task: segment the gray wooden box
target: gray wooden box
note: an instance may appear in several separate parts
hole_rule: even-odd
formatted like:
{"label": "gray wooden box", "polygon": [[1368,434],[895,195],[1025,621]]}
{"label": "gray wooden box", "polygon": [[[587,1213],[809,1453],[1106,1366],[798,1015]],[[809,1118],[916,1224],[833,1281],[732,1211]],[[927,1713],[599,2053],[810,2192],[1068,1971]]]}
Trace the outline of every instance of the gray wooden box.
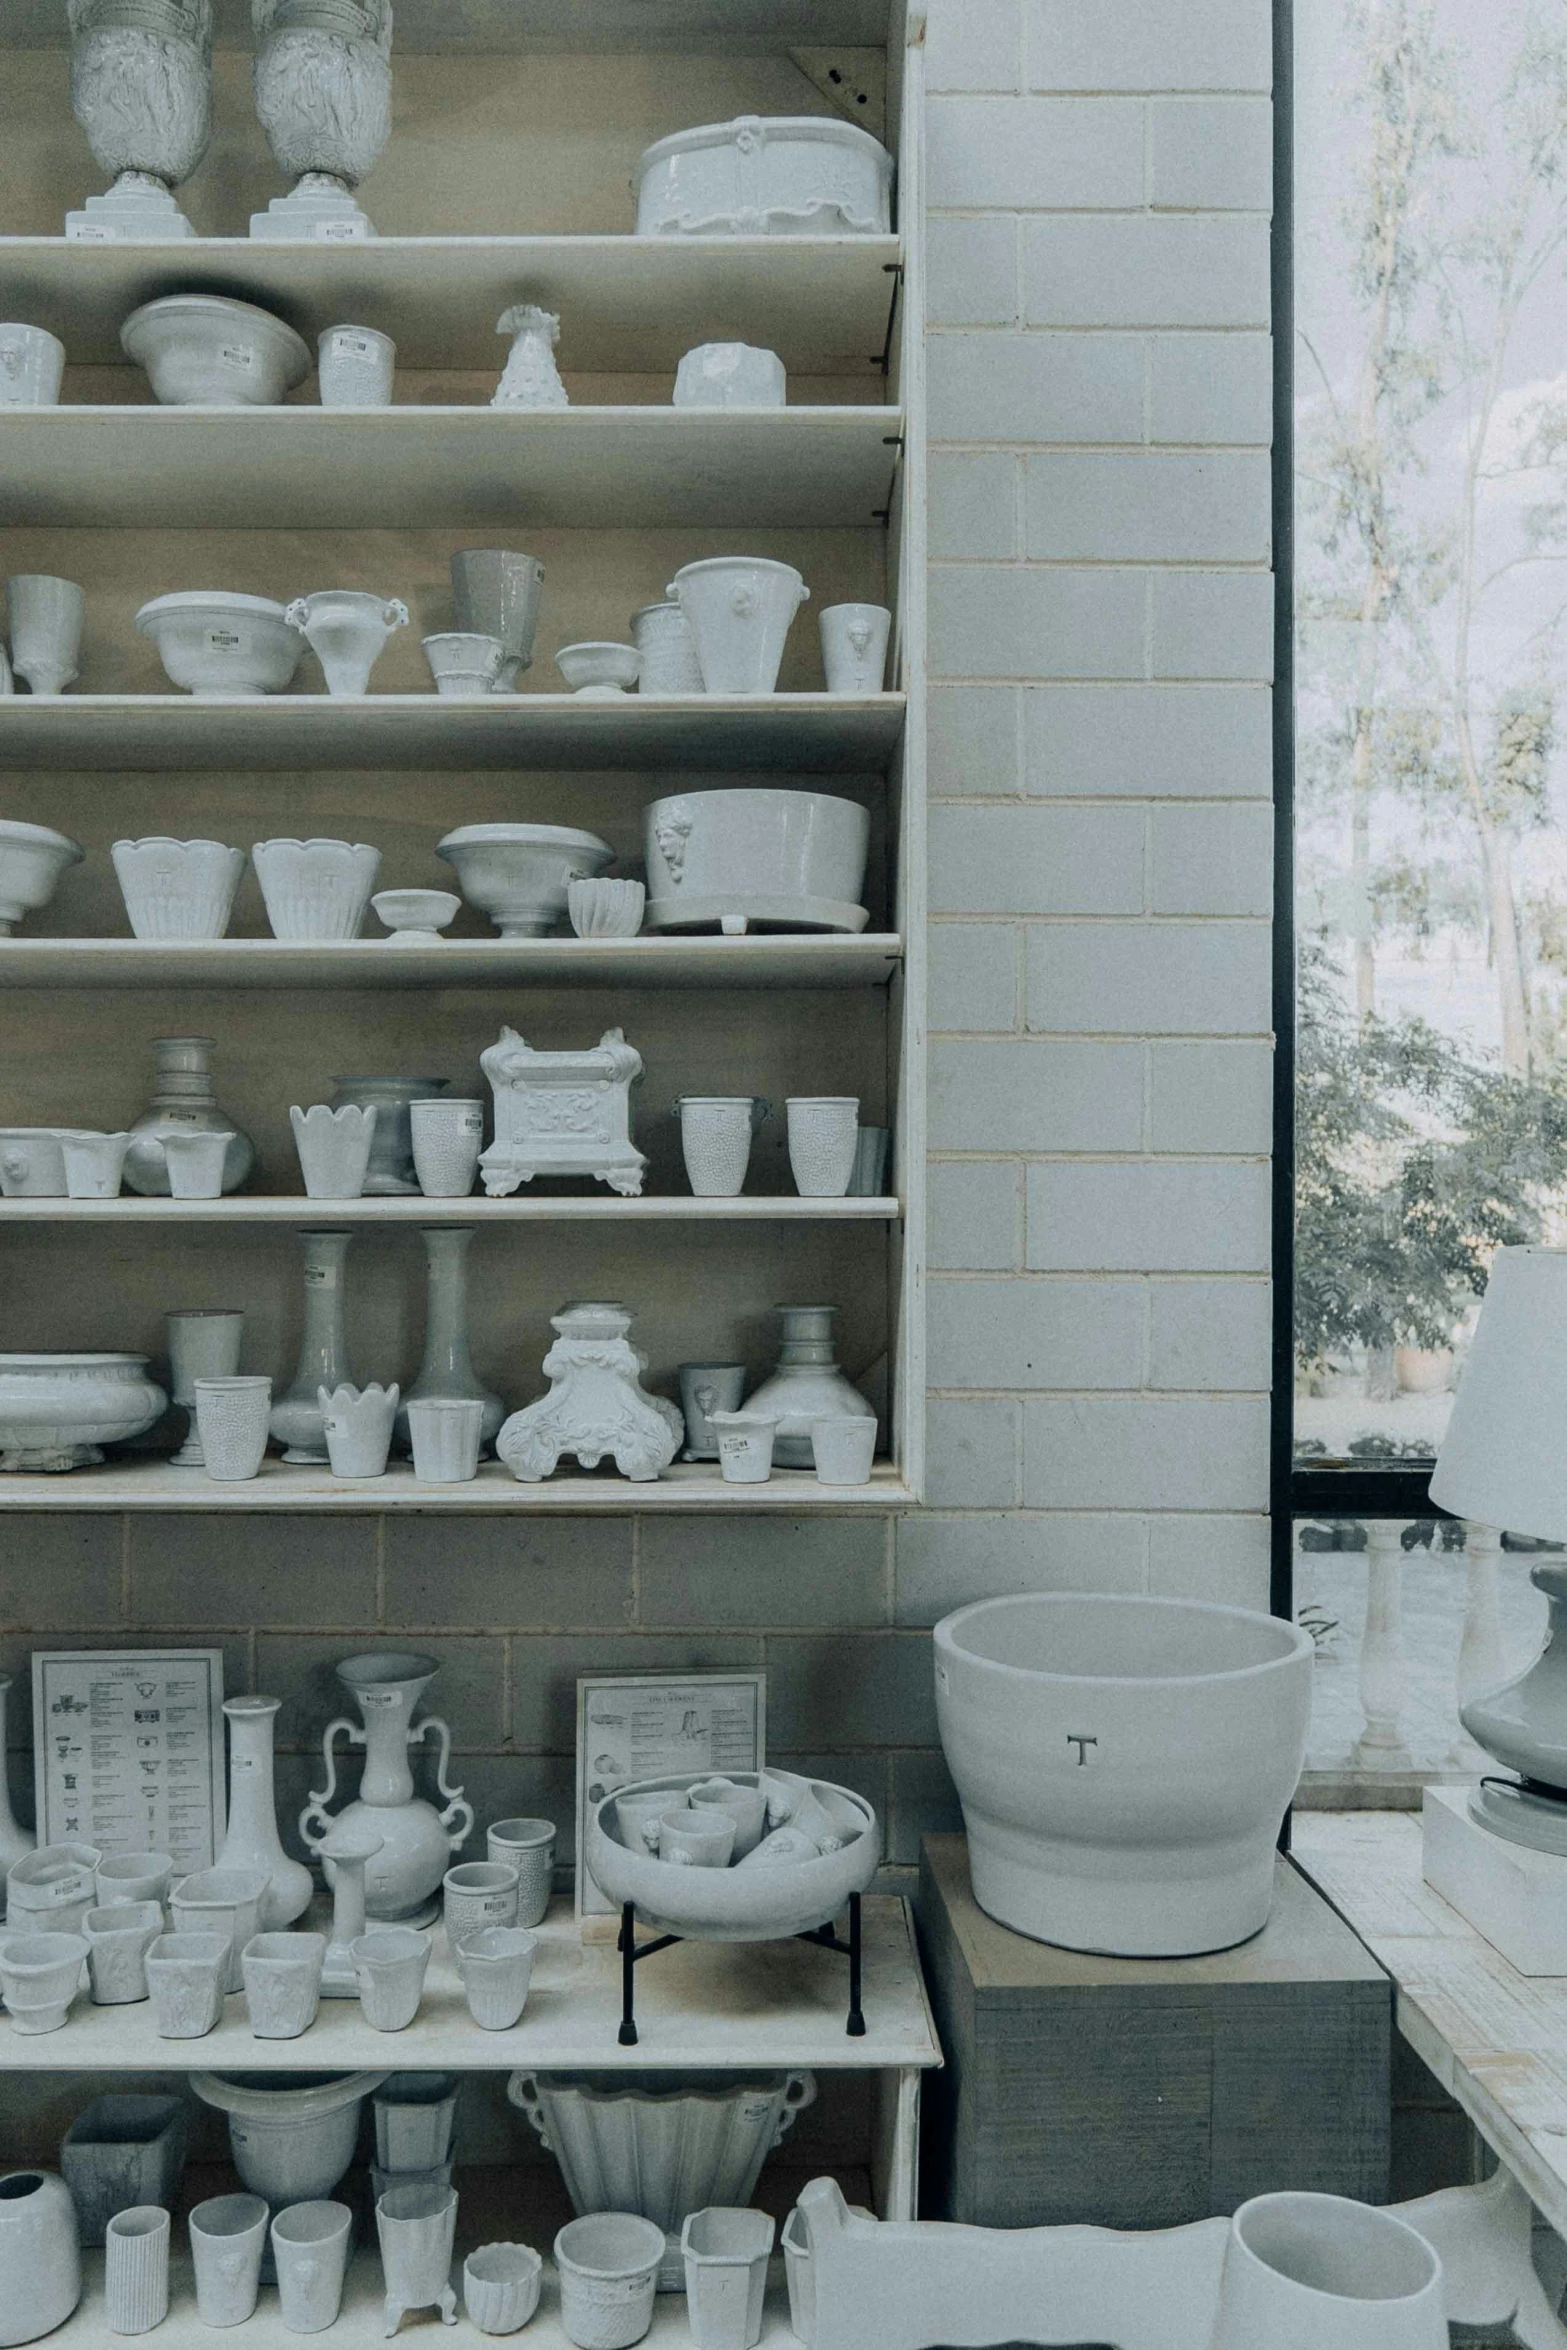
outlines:
{"label": "gray wooden box", "polygon": [[1262,1935],[1230,1952],[1181,1961],[1134,1961],[1080,1955],[1033,1942],[994,1923],[973,1902],[964,1837],[938,1834],[924,1839],[916,1917],[923,1963],[947,2064],[927,2079],[923,2112],[922,2214],[995,2227],[1087,2222],[1125,2228],[1165,2227],[1229,2212],[1251,2195],[1287,2187],[1386,2201],[1390,2182],[1392,1984],[1356,1937],[1290,1863],[1280,1860],[1274,1911]]}

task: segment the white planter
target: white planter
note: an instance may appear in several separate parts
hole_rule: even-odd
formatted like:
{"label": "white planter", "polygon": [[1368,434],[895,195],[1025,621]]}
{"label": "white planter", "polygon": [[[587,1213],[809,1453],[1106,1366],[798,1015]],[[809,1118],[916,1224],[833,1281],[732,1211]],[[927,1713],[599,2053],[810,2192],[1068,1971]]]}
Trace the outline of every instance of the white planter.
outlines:
{"label": "white planter", "polygon": [[634,647],[610,641],[586,641],[560,648],[555,661],[570,690],[579,698],[610,699],[624,695],[636,686],[640,673],[640,656]]}
{"label": "white planter", "polygon": [[639,690],[642,696],[673,696],[688,698],[706,691],[689,622],[677,602],[667,600],[644,606],[631,615],[631,636],[641,659]]}
{"label": "white planter", "polygon": [[1036,1593],[978,1602],[947,1617],[935,1629],[936,1699],[941,1742],[964,1809],[975,1897],[986,1913],[1017,1932],[1066,1947],[1139,1957],[1178,1956],[1231,1947],[1262,1928],[1272,1900],[1276,1832],[1302,1768],[1310,1709],[1313,1643],[1297,1626],[1245,1610],[1164,1598]]}
{"label": "white planter", "polygon": [[393,2032],[405,2029],[417,2015],[431,1951],[430,1936],[408,1927],[388,1926],[371,1930],[353,1940],[351,1949],[361,2011],[368,2026],[378,2031]]}
{"label": "white planter", "polygon": [[241,1955],[245,1946],[258,1933],[261,1908],[269,1893],[269,1875],[263,1867],[213,1867],[190,1874],[173,1887],[170,1905],[171,1922],[176,1932],[213,1932],[227,1937],[229,1952],[224,1994],[239,1992],[243,1987]]}
{"label": "white planter", "polygon": [[146,1952],[165,1927],[161,1903],[150,1900],[89,1909],[82,1920],[81,1933],[87,1944],[91,1998],[95,2005],[140,2003],[149,1997],[146,1970]]}
{"label": "white planter", "polygon": [[657,1856],[662,1862],[691,1867],[727,1869],[733,1854],[736,1836],[736,1819],[721,1807],[709,1806],[700,1811],[684,1804],[661,1815],[657,1824]]}
{"label": "white planter", "polygon": [[347,1384],[317,1389],[332,1475],[341,1478],[378,1479],[385,1473],[401,1389],[395,1381],[386,1387],[374,1382],[361,1390]]}
{"label": "white planter", "polygon": [[127,1441],[150,1429],[168,1407],[165,1392],[147,1376],[147,1356],[131,1354],[0,1354],[0,1472],[50,1473],[100,1463],[103,1445]]}
{"label": "white planter", "polygon": [[560,2282],[562,2328],[578,2350],[624,2350],[641,2341],[651,2325],[658,2269],[665,2250],[662,2233],[647,2221],[625,2212],[607,2212],[569,2222],[555,2237],[553,2249]]}
{"label": "white planter", "polygon": [[559,337],[560,317],[536,306],[523,304],[511,307],[497,320],[496,334],[511,339],[512,346],[499,384],[491,400],[491,407],[506,410],[562,409],[569,404],[554,356]]}
{"label": "white planter", "polygon": [[76,2220],[68,2190],[59,2176],[32,2168],[0,2175],[0,2344],[8,2350],[51,2333],[69,2317],[81,2297],[82,2279]]}
{"label": "white planter", "polygon": [[59,1843],[30,1850],[13,1863],[7,1874],[7,1923],[12,1933],[53,1931],[78,1933],[88,1911],[97,1904],[96,1870],[102,1857],[97,1848],[79,1843]]}
{"label": "white planter", "polygon": [[127,1130],[113,1134],[61,1129],[60,1138],[65,1170],[67,1196],[74,1199],[104,1200],[119,1196],[125,1160],[132,1137]]}
{"label": "white planter", "polygon": [[871,604],[849,603],[827,607],[818,615],[827,692],[861,698],[882,693],[892,616],[887,608]]}
{"label": "white planter", "polygon": [[699,345],[683,355],[677,369],[673,397],[676,408],[771,409],[786,406],[787,377],[784,363],[775,352],[736,341]]}
{"label": "white planter", "polygon": [[108,1856],[99,1861],[96,1871],[97,1903],[106,1908],[148,1902],[166,1905],[173,1874],[173,1862],[167,1854],[147,1852],[135,1854]]}
{"label": "white planter", "polygon": [[409,1106],[413,1161],[420,1190],[430,1198],[464,1198],[473,1190],[483,1141],[484,1109],[481,1099],[443,1097],[437,1100],[416,1101]]}
{"label": "white planter", "polygon": [[886,234],[889,229],[893,159],[879,143],[856,125],[831,117],[751,117],[679,131],[645,150],[635,172],[638,235],[810,235]]}
{"label": "white planter", "polygon": [[520,1924],[483,1926],[458,1937],[453,1946],[456,1967],[463,1981],[470,2014],[481,2030],[509,2030],[516,2025],[524,2012],[537,1945],[534,1934]]}
{"label": "white planter", "polygon": [[373,896],[370,903],[391,934],[385,943],[396,946],[436,946],[441,943],[440,932],[455,918],[462,902],[456,894],[442,890],[409,888],[381,891]]}
{"label": "white planter", "polygon": [[141,940],[218,940],[225,935],[246,861],[244,851],[210,840],[181,841],[159,835],[136,840],[121,839],[112,844],[111,856],[134,936]]}
{"label": "white planter", "polygon": [[439,695],[463,698],[486,697],[500,689],[500,679],[508,656],[500,639],[480,632],[441,632],[422,638],[422,647]]}
{"label": "white planter", "polygon": [[128,2336],[148,2333],[164,2321],[169,2305],[169,2252],[171,2224],[169,2210],[154,2206],[138,2206],[118,2213],[109,2221],[105,2236],[105,2314],[109,2333]]}
{"label": "white planter", "polygon": [[338,2319],[352,2238],[352,2213],[346,2205],[326,2200],[297,2201],[278,2213],[271,2223],[270,2238],[276,2268],[280,2314],[284,2328],[293,2332],[311,2334],[327,2331]]}
{"label": "white planter", "polygon": [[387,2077],[380,2071],[366,2071],[313,2078],[296,2087],[280,2075],[281,2085],[267,2077],[196,2072],[189,2077],[191,2090],[202,2102],[228,2114],[231,2150],[243,2184],[273,2207],[328,2195],[353,2160],[362,2100]]}
{"label": "white planter", "polygon": [[455,1952],[457,1945],[467,1936],[485,1926],[513,1927],[517,1922],[520,1886],[520,1872],[510,1862],[486,1861],[460,1864],[447,1872],[443,1886],[443,1919],[449,1948]]}
{"label": "white planter", "polygon": [[860,1486],[870,1482],[878,1433],[875,1417],[837,1416],[813,1422],[812,1441],[818,1482],[825,1485]]}
{"label": "white planter", "polygon": [[372,846],[322,838],[304,840],[279,838],[253,844],[251,855],[274,937],[299,943],[328,943],[358,938],[381,862],[380,851]]}
{"label": "white planter", "polygon": [[536,1818],[515,1818],[491,1823],[486,1832],[486,1849],[489,1860],[507,1862],[519,1871],[518,1925],[532,1929],[542,1922],[547,1912],[553,1888],[557,1832],[553,1822]]}
{"label": "white planter", "polygon": [[377,2161],[387,2172],[431,2171],[447,2161],[452,2151],[458,2084],[454,2074],[403,2072],[387,2076],[373,2097]]}
{"label": "white planter", "polygon": [[694,1197],[737,1197],[743,1189],[754,1133],[771,1112],[771,1104],[762,1097],[680,1097],[675,1106],[680,1119],[683,1159]]}
{"label": "white planter", "polygon": [[776,2232],[776,2222],[764,2212],[742,2208],[711,2207],[688,2215],[680,2235],[686,2282],[688,2320],[696,2350],[751,2350],[760,2341],[768,2264]]}
{"label": "white planter", "polygon": [[0,1195],[7,1197],[65,1197],[66,1193],[63,1151],[57,1129],[0,1129]]}
{"label": "white planter", "polygon": [[846,1195],[858,1147],[858,1097],[790,1097],[786,1104],[789,1159],[798,1194],[803,1197],[842,1197]]}
{"label": "white planter", "polygon": [[221,1195],[226,1153],[235,1136],[231,1131],[171,1133],[164,1137],[164,1151],[172,1198],[178,1199],[215,1199]]}
{"label": "white planter", "polygon": [[52,575],[18,574],[6,579],[6,594],[10,626],[10,659],[13,670],[28,681],[34,695],[57,695],[77,679],[81,636],[85,610],[85,593],[79,584]]}
{"label": "white planter", "polygon": [[90,197],[82,210],[67,215],[67,236],[98,240],[184,238],[194,233],[169,194],[172,186],[189,177],[206,152],[211,130],[211,9],[208,0],[76,0],[70,11],[72,104],[99,167],[115,177],[108,195]]}
{"label": "white planter", "polygon": [[61,2167],[75,2207],[82,2246],[101,2246],[109,2219],[117,2212],[147,2202],[171,2207],[178,2192],[184,2166],[187,2136],[187,2105],[180,2095],[119,2094],[96,2097],[74,2117],[61,2144]]}
{"label": "white planter", "polygon": [[210,2198],[191,2210],[188,2223],[194,2271],[198,2318],[209,2328],[226,2328],[244,2323],[254,2313],[270,2215],[264,2199],[249,2193]]}
{"label": "white planter", "polygon": [[449,560],[458,630],[487,636],[501,642],[504,655],[495,681],[497,690],[512,691],[518,674],[531,666],[545,570],[537,559],[519,551],[499,549],[458,550]]}
{"label": "white planter", "polygon": [[1449,2339],[1440,2260],[1421,2234],[1395,2214],[1332,2195],[1288,2192],[1260,2196],[1241,2205],[1231,2219],[1220,2282],[1212,2350],[1251,2350],[1260,2343],[1279,2350],[1446,2350]]}
{"label": "white planter", "polygon": [[644,812],[644,842],[648,883],[647,925],[654,930],[718,928],[741,933],[752,923],[775,928],[861,932],[869,917],[860,900],[869,842],[869,814],[860,804],[821,792],[743,786],[726,789],[683,792],[651,802]]}
{"label": "white planter", "polygon": [[80,1987],[89,1946],[80,1933],[64,1931],[16,1931],[14,1918],[0,1937],[0,1986],[15,2033],[38,2035],[64,2027],[73,2000]]}
{"label": "white planter", "polygon": [[312,356],[302,338],[278,318],[252,304],[211,294],[185,293],[162,297],[138,308],[123,322],[119,338],[127,357],[146,372],[156,400],[161,404],[212,407],[276,406],[307,377]]}
{"label": "white planter", "polygon": [[542,2261],[540,2255],[529,2247],[507,2243],[482,2246],[468,2256],[463,2267],[463,2302],[469,2321],[482,2333],[499,2337],[522,2330],[537,2310],[542,2288]]}
{"label": "white planter", "polygon": [[721,1476],[724,1483],[755,1484],[770,1481],[778,1423],[777,1414],[747,1410],[724,1411],[715,1409],[707,1416],[716,1435]]}
{"label": "white planter", "polygon": [[455,2323],[456,2299],[450,2277],[458,2198],[454,2189],[414,2185],[393,2187],[377,2197],[376,2220],[385,2285],[384,2334],[392,2336],[406,2312],[436,2306],[444,2323]]}
{"label": "white planter", "polygon": [[771,695],[775,690],[786,640],[799,607],[810,598],[801,574],[790,565],[761,557],[722,556],[687,564],[666,588],[666,595],[677,603],[690,623],[706,692],[710,694]]}
{"label": "white planter", "polygon": [[240,1953],[243,1987],[251,2032],[259,2039],[295,2039],[307,2031],[317,2015],[326,1942],[320,1933],[278,1931],[253,1934]]}
{"label": "white planter", "polygon": [[360,590],[319,591],[288,604],[284,619],[304,636],[320,662],[330,697],[362,697],[367,693],[373,667],[391,634],[410,623],[408,607],[399,598],[386,599]]}
{"label": "white planter", "polygon": [[682,1405],[686,1428],[686,1443],[683,1457],[687,1460],[716,1460],[719,1456],[717,1432],[708,1416],[715,1410],[734,1411],[740,1407],[748,1374],[744,1364],[681,1364],[678,1371]]}
{"label": "white planter", "polygon": [[258,1476],[269,1438],[272,1382],[269,1375],[237,1375],[193,1381],[197,1437],[206,1474],[216,1482],[245,1482]]}
{"label": "white planter", "polygon": [[462,827],[438,841],[436,854],[455,868],[464,900],[494,921],[503,938],[525,938],[545,936],[566,913],[569,882],[598,875],[613,861],[615,851],[599,837],[583,830],[549,825],[497,823]]}
{"label": "white planter", "polygon": [[397,346],[390,337],[373,329],[350,325],[330,327],[318,336],[319,401],[323,408],[382,408],[392,404]]}
{"label": "white planter", "polygon": [[223,2011],[230,1954],[230,1938],[222,1932],[179,1930],[159,1936],[149,1948],[146,1964],[155,2033],[162,2038],[182,2040],[203,2037],[213,2030]]}
{"label": "white planter", "polygon": [[445,1484],[470,1482],[476,1477],[483,1432],[485,1405],[477,1399],[438,1396],[410,1397],[407,1408],[414,1474],[419,1482]]}
{"label": "white planter", "polygon": [[0,408],[48,408],[58,403],[66,354],[64,345],[44,328],[10,321],[0,324]]}
{"label": "white planter", "polygon": [[302,638],[287,624],[283,606],[272,599],[227,591],[184,591],[155,598],[136,612],[134,627],[155,644],[169,681],[200,699],[252,698],[288,690],[303,652]]}
{"label": "white planter", "polygon": [[357,1198],[363,1194],[380,1111],[376,1104],[365,1107],[349,1104],[337,1108],[315,1103],[305,1110],[291,1104],[289,1116],[307,1196],[318,1199]]}

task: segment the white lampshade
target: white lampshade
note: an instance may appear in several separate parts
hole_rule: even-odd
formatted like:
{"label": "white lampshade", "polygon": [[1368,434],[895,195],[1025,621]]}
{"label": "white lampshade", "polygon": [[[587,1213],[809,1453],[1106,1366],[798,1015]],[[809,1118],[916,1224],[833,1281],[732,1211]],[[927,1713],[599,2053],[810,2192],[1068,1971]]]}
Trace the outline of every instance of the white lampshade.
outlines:
{"label": "white lampshade", "polygon": [[1431,1499],[1454,1515],[1493,1527],[1542,1539],[1567,1540],[1567,1251],[1517,1247],[1498,1252],[1431,1482]]}

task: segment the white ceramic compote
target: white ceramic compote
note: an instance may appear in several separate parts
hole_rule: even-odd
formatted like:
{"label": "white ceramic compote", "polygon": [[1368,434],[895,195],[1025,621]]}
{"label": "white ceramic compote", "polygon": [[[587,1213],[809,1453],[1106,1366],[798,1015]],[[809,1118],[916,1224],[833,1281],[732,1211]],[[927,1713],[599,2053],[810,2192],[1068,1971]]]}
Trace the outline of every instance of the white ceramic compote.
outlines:
{"label": "white ceramic compote", "polygon": [[463,902],[456,893],[432,889],[408,888],[382,891],[371,897],[372,908],[388,930],[387,945],[428,947],[441,945],[440,933],[453,921]]}
{"label": "white ceramic compote", "polygon": [[368,691],[371,672],[391,633],[409,624],[409,609],[401,599],[380,597],[367,592],[342,589],[317,592],[295,600],[286,607],[285,620],[305,637],[321,663],[330,696],[364,696]]}
{"label": "white ceramic compote", "polygon": [[591,640],[564,647],[556,654],[556,665],[577,698],[611,699],[623,696],[638,684],[642,658],[634,646],[609,641]]}

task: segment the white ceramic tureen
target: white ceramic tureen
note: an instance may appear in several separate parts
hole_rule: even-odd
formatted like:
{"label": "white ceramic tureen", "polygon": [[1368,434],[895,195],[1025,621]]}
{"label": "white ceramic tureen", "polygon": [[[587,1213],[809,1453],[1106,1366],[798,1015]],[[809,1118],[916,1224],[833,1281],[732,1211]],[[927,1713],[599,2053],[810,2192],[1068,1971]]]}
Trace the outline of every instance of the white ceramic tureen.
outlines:
{"label": "white ceramic tureen", "polygon": [[711,928],[743,933],[749,925],[856,932],[866,928],[868,912],[859,902],[867,856],[869,819],[863,806],[827,793],[750,786],[675,794],[649,803],[644,818],[648,899],[645,924],[652,930]]}
{"label": "white ceramic tureen", "polygon": [[147,1376],[148,1357],[129,1353],[0,1353],[0,1472],[57,1472],[101,1462],[101,1445],[126,1441],[147,1431],[168,1407],[166,1393]]}
{"label": "white ceramic tureen", "polygon": [[886,149],[863,129],[836,117],[750,117],[695,127],[658,140],[640,158],[633,181],[637,197],[638,235],[816,235],[886,234],[889,230],[893,162]]}

